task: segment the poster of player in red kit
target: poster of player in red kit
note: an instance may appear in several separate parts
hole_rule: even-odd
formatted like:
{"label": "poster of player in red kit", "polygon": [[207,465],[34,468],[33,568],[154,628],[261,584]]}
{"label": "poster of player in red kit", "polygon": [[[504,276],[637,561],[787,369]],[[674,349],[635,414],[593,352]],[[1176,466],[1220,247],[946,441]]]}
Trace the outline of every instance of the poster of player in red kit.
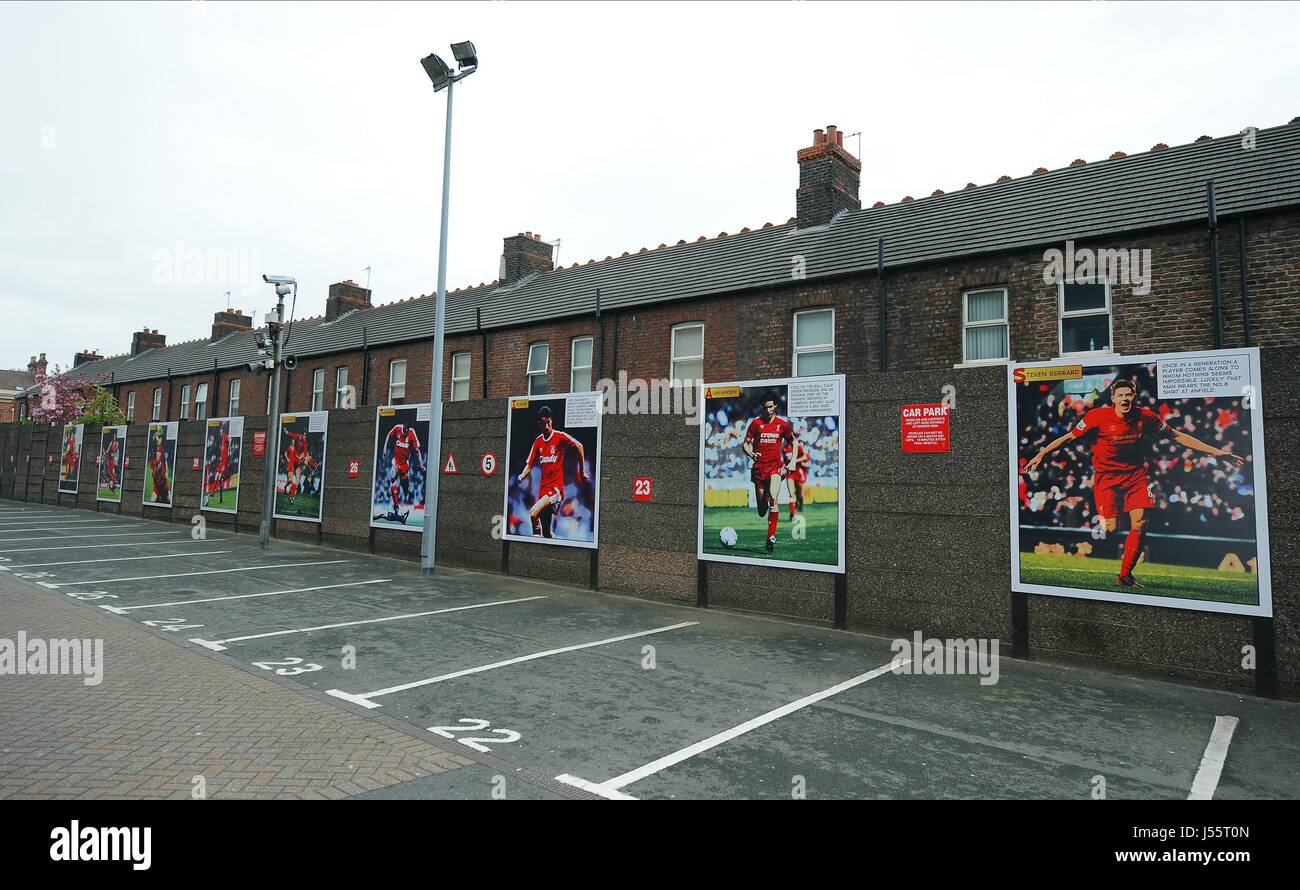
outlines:
{"label": "poster of player in red kit", "polygon": [[278,442],[276,449],[277,459],[275,509],[275,518],[320,522],[323,508],[323,487],[328,417],[328,411],[319,411],[281,415]]}
{"label": "poster of player in red kit", "polygon": [[82,450],[84,431],[84,424],[70,424],[63,427],[60,443],[59,470],[57,490],[61,493],[77,494],[79,478],[80,457]]}
{"label": "poster of player in red kit", "polygon": [[370,523],[372,527],[422,532],[425,514],[425,481],[427,473],[437,470],[428,466],[429,431],[431,412],[429,405],[380,406],[377,413]]}
{"label": "poster of player in red kit", "polygon": [[142,495],[144,506],[171,508],[173,504],[173,493],[176,453],[179,426],[177,422],[151,422],[149,426],[146,440],[145,473]]}
{"label": "poster of player in red kit", "polygon": [[508,540],[591,548],[597,547],[599,511],[599,453],[601,429],[600,392],[577,393],[511,398],[508,417],[505,484],[504,537]]}
{"label": "poster of player in red kit", "polygon": [[1024,592],[1258,616],[1272,615],[1259,350],[1246,348],[1127,357],[1090,358],[1008,367],[1012,588]]}
{"label": "poster of player in red kit", "polygon": [[102,428],[98,465],[97,501],[116,503],[121,501],[127,426],[106,426]]}
{"label": "poster of player in red kit", "polygon": [[242,445],[243,417],[230,418],[216,418],[208,420],[205,427],[205,440],[202,473],[201,509],[221,513],[237,513]]}
{"label": "poster of player in red kit", "polygon": [[843,459],[845,402],[844,375],[825,376],[705,385],[702,389],[697,557],[703,560],[775,566],[841,573],[845,571]]}

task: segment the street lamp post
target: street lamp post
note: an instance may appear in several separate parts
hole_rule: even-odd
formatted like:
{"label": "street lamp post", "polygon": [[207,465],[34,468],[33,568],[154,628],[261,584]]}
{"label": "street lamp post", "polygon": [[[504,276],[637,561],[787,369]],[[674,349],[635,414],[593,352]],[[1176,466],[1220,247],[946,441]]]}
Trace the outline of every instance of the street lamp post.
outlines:
{"label": "street lamp post", "polygon": [[284,297],[292,291],[296,296],[296,280],[286,276],[263,275],[264,281],[276,285],[277,307],[267,318],[267,334],[265,339],[259,339],[259,353],[270,353],[270,358],[249,364],[249,370],[263,368],[269,372],[270,402],[265,459],[265,485],[263,509],[259,531],[259,542],[262,549],[269,549],[275,502],[275,484],[277,453],[277,437],[279,422],[279,399],[283,341],[282,336],[284,317]]}
{"label": "street lamp post", "polygon": [[452,51],[459,69],[456,73],[435,53],[420,61],[436,92],[446,89],[447,93],[437,288],[435,300],[435,328],[432,352],[431,412],[428,449],[429,459],[426,463],[424,520],[421,542],[421,574],[434,574],[435,566],[439,479],[441,467],[442,397],[442,358],[444,346],[445,302],[449,207],[450,165],[452,138],[452,100],[454,84],[475,71],[478,64],[475,48],[470,41],[452,44]]}

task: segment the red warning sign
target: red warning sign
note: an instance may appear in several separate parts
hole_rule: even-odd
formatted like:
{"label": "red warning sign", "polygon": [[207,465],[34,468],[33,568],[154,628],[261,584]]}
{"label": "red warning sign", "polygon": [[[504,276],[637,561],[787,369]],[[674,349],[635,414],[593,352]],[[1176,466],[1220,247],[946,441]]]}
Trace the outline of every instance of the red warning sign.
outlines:
{"label": "red warning sign", "polygon": [[637,501],[652,501],[653,493],[653,485],[652,478],[648,477],[635,477],[633,481],[633,498]]}
{"label": "red warning sign", "polygon": [[200,458],[194,457],[192,460],[192,470],[196,471],[200,471]]}
{"label": "red warning sign", "polygon": [[481,469],[484,476],[492,476],[497,466],[497,460],[494,453],[488,452],[483,455],[481,462]]}
{"label": "red warning sign", "polygon": [[266,431],[254,431],[252,440],[254,456],[264,456],[266,448]]}
{"label": "red warning sign", "polygon": [[453,455],[450,451],[443,469],[443,474],[458,474],[458,470]]}
{"label": "red warning sign", "polygon": [[347,464],[347,474],[348,478],[359,478],[360,464],[358,459],[348,459]]}
{"label": "red warning sign", "polygon": [[902,412],[902,452],[907,453],[936,453],[950,451],[949,407],[941,404],[903,405]]}

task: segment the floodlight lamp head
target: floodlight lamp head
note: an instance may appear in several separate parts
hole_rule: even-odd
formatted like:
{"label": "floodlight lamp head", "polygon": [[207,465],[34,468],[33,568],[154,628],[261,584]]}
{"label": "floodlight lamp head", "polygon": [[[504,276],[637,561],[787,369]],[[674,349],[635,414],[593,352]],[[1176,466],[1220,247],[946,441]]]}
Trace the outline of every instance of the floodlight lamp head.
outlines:
{"label": "floodlight lamp head", "polygon": [[452,81],[452,69],[439,57],[435,54],[430,54],[420,61],[436,92],[446,88]]}
{"label": "floodlight lamp head", "polygon": [[478,61],[476,51],[472,42],[468,41],[457,43],[453,43],[451,47],[453,55],[460,68],[464,69],[477,67]]}

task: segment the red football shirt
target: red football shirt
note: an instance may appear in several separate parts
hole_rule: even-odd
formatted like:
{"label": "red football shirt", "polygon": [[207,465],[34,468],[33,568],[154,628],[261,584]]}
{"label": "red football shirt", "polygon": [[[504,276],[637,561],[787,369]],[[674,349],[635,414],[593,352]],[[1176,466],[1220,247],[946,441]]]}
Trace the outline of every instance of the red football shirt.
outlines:
{"label": "red football shirt", "polygon": [[565,485],[564,466],[568,449],[577,445],[576,440],[564,431],[553,430],[549,439],[541,435],[537,436],[530,451],[529,462],[540,467],[542,472],[540,494],[545,494],[556,488],[563,490]]}
{"label": "red football shirt", "polygon": [[1089,410],[1073,428],[1072,435],[1078,439],[1096,431],[1097,437],[1092,449],[1092,458],[1095,471],[1124,473],[1144,470],[1146,463],[1141,446],[1144,436],[1167,431],[1169,426],[1154,412],[1142,407],[1131,410],[1127,416],[1122,418],[1116,413],[1113,404]]}
{"label": "red football shirt", "polygon": [[794,440],[793,428],[787,419],[777,416],[769,422],[760,416],[751,420],[746,432],[746,439],[752,443],[755,453],[755,466],[773,467],[784,463],[785,445],[793,446]]}
{"label": "red football shirt", "polygon": [[394,444],[394,464],[400,472],[405,473],[408,467],[410,448],[414,447],[418,452],[419,446],[418,437],[413,429],[405,428],[399,424],[391,430],[389,436],[395,436],[396,440]]}

